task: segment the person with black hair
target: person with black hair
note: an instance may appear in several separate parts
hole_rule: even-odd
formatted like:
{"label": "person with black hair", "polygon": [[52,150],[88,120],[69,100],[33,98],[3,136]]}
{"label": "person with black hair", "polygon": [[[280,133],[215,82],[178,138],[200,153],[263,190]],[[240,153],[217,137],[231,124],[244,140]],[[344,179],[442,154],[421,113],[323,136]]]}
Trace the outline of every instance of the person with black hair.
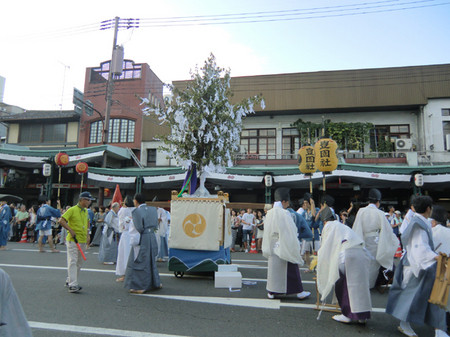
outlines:
{"label": "person with black hair", "polygon": [[272,209],[267,212],[266,218],[264,224],[264,234],[262,246],[263,255],[268,258],[267,283],[268,299],[274,299],[276,295],[281,295],[296,294],[297,298],[301,300],[309,297],[311,293],[304,290],[301,279],[299,269],[299,265],[303,265],[303,261],[300,254],[300,246],[297,228],[292,217],[287,209],[290,204],[289,188],[278,188],[274,193],[275,201]]}
{"label": "person with black hair", "polygon": [[436,260],[438,255],[434,250],[434,246],[431,227],[431,223],[428,220],[432,212],[432,199],[428,196],[418,196],[413,200],[413,205],[416,213],[407,228],[402,234],[402,241],[406,252],[400,262],[396,269],[393,283],[390,290],[386,308],[386,312],[400,320],[400,325],[397,329],[407,336],[418,336],[411,327],[409,323],[422,324],[427,324],[435,329],[435,337],[448,336],[446,333],[446,324],[445,311],[437,306],[428,302],[433,286],[436,275]]}
{"label": "person with black hair", "polygon": [[132,245],[139,248],[137,253],[134,248],[131,250],[125,276],[125,287],[128,288],[130,293],[141,294],[153,289],[158,289],[162,288],[156,260],[158,249],[157,240],[155,234],[158,228],[158,219],[157,208],[145,204],[145,196],[138,192],[134,197],[133,203],[136,208],[132,211],[132,216],[134,227],[140,234],[140,239],[138,244]]}
{"label": "person with black hair", "polygon": [[39,249],[41,253],[45,252],[44,248],[43,239],[46,236],[52,252],[56,253],[60,251],[54,247],[52,228],[53,223],[52,218],[58,219],[61,215],[61,210],[60,202],[58,199],[58,208],[56,209],[51,206],[51,201],[46,196],[42,195],[39,198],[41,205],[37,212],[36,226],[36,230],[39,231],[38,243]]}
{"label": "person with black hair", "polygon": [[381,192],[377,189],[370,189],[368,197],[369,201],[369,205],[359,210],[352,228],[360,238],[364,240],[365,244],[365,248],[369,251],[373,258],[370,263],[369,272],[370,288],[375,287],[380,270],[380,266],[389,270],[393,270],[394,256],[398,246],[398,240],[386,218],[385,213],[379,209],[381,202]]}
{"label": "person with black hair", "polygon": [[311,262],[310,255],[312,254],[316,254],[320,246],[320,237],[321,231],[323,226],[321,221],[316,219],[316,213],[320,210],[315,207],[315,203],[310,193],[305,193],[303,199],[300,199],[301,205],[300,203],[301,208],[296,212],[301,215],[306,223],[308,230],[298,231],[301,238],[301,254],[305,261],[307,266],[309,267]]}

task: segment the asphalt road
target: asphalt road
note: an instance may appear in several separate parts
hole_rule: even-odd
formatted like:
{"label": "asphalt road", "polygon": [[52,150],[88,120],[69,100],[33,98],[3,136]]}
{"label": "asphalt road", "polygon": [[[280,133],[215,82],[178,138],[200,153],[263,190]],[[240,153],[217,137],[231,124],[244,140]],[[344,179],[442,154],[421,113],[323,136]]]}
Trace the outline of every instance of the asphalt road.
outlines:
{"label": "asphalt road", "polygon": [[[8,250],[0,252],[0,266],[10,275],[35,336],[39,337],[126,336],[134,337],[161,336],[256,336],[260,337],[287,336],[384,336],[402,336],[397,330],[398,321],[384,312],[388,294],[372,291],[373,308],[372,319],[365,325],[347,325],[331,320],[332,313],[323,311],[318,321],[318,312],[315,308],[316,294],[312,273],[301,272],[305,290],[312,291],[310,299],[299,301],[294,296],[271,300],[267,299],[265,288],[267,261],[261,254],[232,253],[233,263],[238,264],[245,283],[240,291],[214,288],[213,276],[186,275],[182,278],[176,278],[167,268],[166,262],[158,264],[164,289],[144,295],[130,295],[122,284],[115,282],[115,267],[102,265],[98,260],[98,247],[90,248],[80,276],[81,294],[69,294],[64,286],[66,275],[66,260],[65,247],[59,247],[60,253],[39,253],[37,246],[29,243],[8,243]],[[428,327],[414,327],[419,336],[434,336],[434,331]]]}

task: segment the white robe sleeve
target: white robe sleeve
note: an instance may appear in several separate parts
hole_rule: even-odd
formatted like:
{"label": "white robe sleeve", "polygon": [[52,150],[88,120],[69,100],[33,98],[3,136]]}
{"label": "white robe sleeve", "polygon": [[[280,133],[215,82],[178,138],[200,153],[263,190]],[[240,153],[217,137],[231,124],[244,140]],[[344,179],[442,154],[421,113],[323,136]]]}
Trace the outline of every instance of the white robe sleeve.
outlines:
{"label": "white robe sleeve", "polygon": [[416,278],[418,277],[420,270],[426,269],[432,265],[436,262],[435,258],[437,255],[431,248],[428,243],[428,237],[427,233],[423,230],[419,228],[415,228],[411,234],[411,238],[407,244],[406,249],[408,253],[408,260],[410,264],[411,269]]}

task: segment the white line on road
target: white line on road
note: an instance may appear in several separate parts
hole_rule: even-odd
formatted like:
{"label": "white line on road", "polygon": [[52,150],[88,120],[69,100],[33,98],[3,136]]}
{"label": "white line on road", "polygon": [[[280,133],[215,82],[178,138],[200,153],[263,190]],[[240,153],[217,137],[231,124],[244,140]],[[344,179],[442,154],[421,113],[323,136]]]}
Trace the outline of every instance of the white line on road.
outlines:
{"label": "white line on road", "polygon": [[125,330],[114,329],[93,327],[74,325],[70,325],[49,323],[29,321],[30,328],[39,329],[50,330],[68,332],[74,332],[79,334],[83,333],[91,335],[117,336],[122,337],[180,337],[184,335],[174,335],[145,332]]}
{"label": "white line on road", "polygon": [[[165,299],[186,301],[213,304],[226,305],[239,306],[252,307],[266,309],[278,309],[278,310],[282,307],[288,307],[310,309],[315,309],[317,308],[316,304],[298,303],[281,302],[279,299],[266,299],[244,298],[211,297],[203,296],[186,296],[168,295],[146,294],[137,294],[134,296],[140,296],[161,298]],[[385,308],[372,308],[372,312],[383,313],[385,312]]]}
{"label": "white line on road", "polygon": [[218,297],[196,296],[183,296],[163,295],[147,294],[137,295],[138,296],[153,297],[167,299],[184,301],[205,303],[238,306],[271,309],[280,309],[280,301],[278,300],[259,299],[251,298],[236,298]]}
{"label": "white line on road", "polygon": [[[7,264],[0,264],[0,267],[26,268],[33,269],[61,270],[66,271],[67,267],[44,266],[27,265]],[[110,273],[115,273],[115,270],[94,269],[92,268],[81,268],[81,271],[91,272]],[[244,278],[241,280],[246,281],[267,282],[267,279],[253,278]],[[172,273],[160,273],[160,277],[172,277],[175,275]],[[307,284],[314,284],[314,281],[310,281],[302,280],[302,283]],[[189,278],[192,277],[200,277],[195,275],[189,275],[185,274],[183,277]],[[204,276],[199,276],[202,277]]]}
{"label": "white line on road", "polygon": [[[181,296],[171,295],[163,295],[143,294],[138,296],[156,297],[169,299],[199,302],[215,304],[219,304],[241,306],[254,307],[272,309],[278,309],[281,307],[293,307],[313,309],[317,307],[313,304],[291,303],[282,303],[278,300],[272,300],[248,298],[232,298],[210,297]],[[67,271],[66,267],[41,266],[8,264],[0,264],[0,267],[33,268],[31,269],[43,269],[60,270]],[[115,270],[89,269],[82,268],[81,271],[109,273],[115,273]],[[243,281],[249,281],[266,282],[266,279],[243,278]],[[372,308],[372,312],[385,312],[385,308]],[[173,277],[173,274],[167,273],[161,273],[160,276],[167,277]],[[303,283],[308,284],[314,284],[314,281],[305,281],[304,279]],[[191,275],[185,275],[185,277],[189,277]],[[148,335],[152,337],[157,335]],[[116,336],[122,336],[121,334]]]}

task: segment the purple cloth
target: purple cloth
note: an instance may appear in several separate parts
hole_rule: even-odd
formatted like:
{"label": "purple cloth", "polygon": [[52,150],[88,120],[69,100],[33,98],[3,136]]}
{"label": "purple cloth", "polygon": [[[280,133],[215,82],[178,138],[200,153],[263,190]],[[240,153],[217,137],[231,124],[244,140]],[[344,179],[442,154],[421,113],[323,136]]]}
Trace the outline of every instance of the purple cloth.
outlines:
{"label": "purple cloth", "polygon": [[[286,295],[293,294],[301,293],[304,289],[303,288],[300,274],[299,267],[297,264],[293,264],[289,262],[287,262],[287,290]],[[279,293],[268,292],[271,294],[277,294]]]}
{"label": "purple cloth", "polygon": [[335,284],[335,292],[343,315],[353,320],[363,320],[370,319],[370,311],[363,312],[357,313],[353,313],[351,310],[346,278],[344,274],[340,272],[340,277]]}

